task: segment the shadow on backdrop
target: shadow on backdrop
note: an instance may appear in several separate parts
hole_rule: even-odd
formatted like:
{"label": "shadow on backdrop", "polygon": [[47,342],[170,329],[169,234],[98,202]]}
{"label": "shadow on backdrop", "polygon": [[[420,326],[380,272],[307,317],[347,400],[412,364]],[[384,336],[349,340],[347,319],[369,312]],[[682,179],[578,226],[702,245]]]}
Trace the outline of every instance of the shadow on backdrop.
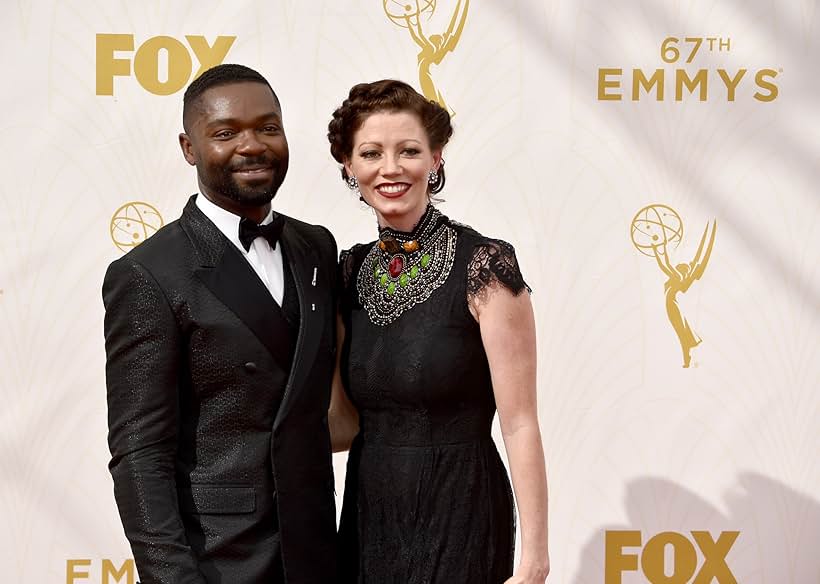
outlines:
{"label": "shadow on backdrop", "polygon": [[[697,551],[697,571],[703,567],[704,557],[692,535],[691,531],[709,531],[712,540],[718,540],[722,531],[736,531],[740,533],[725,555],[726,564],[739,584],[820,584],[820,503],[809,496],[779,482],[755,472],[743,472],[724,497],[723,511],[691,490],[661,478],[642,478],[627,483],[624,503],[628,519],[627,525],[602,525],[583,547],[571,584],[601,584],[604,580],[606,560],[605,540],[607,531],[635,530],[641,532],[641,543],[644,547],[654,535],[664,532],[677,532],[688,539]],[[638,556],[638,571],[622,571],[622,584],[648,582],[641,570],[641,547],[624,547],[621,552]],[[668,577],[673,573],[671,546],[667,546],[665,572]]]}

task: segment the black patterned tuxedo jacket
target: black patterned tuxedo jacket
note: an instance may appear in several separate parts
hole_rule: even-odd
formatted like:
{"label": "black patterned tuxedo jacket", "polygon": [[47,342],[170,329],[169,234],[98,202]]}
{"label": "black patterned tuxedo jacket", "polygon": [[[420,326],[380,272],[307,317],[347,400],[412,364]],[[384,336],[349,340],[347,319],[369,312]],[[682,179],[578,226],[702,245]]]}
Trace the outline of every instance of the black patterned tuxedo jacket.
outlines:
{"label": "black patterned tuxedo jacket", "polygon": [[282,312],[248,262],[197,207],[192,196],[179,219],[159,230],[154,236],[109,266],[103,286],[111,463],[115,497],[143,584],[260,584],[280,582],[283,568],[287,584],[328,584],[335,580],[335,501],[327,416],[335,348],[335,241],[326,229],[287,218],[280,241],[296,288],[300,317],[297,338],[291,338]]}

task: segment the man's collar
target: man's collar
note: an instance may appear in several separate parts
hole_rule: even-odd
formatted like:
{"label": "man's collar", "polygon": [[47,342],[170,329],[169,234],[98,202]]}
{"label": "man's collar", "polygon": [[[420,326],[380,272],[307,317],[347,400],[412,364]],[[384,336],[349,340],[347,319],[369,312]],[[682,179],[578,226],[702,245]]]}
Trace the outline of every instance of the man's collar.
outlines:
{"label": "man's collar", "polygon": [[[247,253],[239,240],[239,224],[241,217],[230,212],[218,206],[200,193],[196,196],[195,203],[205,216],[238,248],[244,253]],[[271,209],[260,225],[265,225],[269,223],[273,220],[273,210]]]}

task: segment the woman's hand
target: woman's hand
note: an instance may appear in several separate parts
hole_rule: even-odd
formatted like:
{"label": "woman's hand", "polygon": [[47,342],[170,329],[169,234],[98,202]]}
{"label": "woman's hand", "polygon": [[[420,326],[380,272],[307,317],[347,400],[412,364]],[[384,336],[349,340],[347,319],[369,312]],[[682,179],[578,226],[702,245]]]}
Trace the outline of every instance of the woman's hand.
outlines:
{"label": "woman's hand", "polygon": [[549,572],[549,562],[548,558],[546,564],[540,567],[519,565],[513,576],[507,580],[506,580],[504,584],[544,584],[545,581]]}

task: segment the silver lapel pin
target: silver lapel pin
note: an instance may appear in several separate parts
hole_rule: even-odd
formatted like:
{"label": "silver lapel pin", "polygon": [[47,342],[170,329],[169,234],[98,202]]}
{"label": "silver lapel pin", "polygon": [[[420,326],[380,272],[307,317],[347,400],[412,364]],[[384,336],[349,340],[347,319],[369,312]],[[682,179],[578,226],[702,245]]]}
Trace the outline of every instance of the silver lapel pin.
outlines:
{"label": "silver lapel pin", "polygon": [[315,287],[317,282],[317,277],[318,267],[314,267],[313,270],[312,286]]}

